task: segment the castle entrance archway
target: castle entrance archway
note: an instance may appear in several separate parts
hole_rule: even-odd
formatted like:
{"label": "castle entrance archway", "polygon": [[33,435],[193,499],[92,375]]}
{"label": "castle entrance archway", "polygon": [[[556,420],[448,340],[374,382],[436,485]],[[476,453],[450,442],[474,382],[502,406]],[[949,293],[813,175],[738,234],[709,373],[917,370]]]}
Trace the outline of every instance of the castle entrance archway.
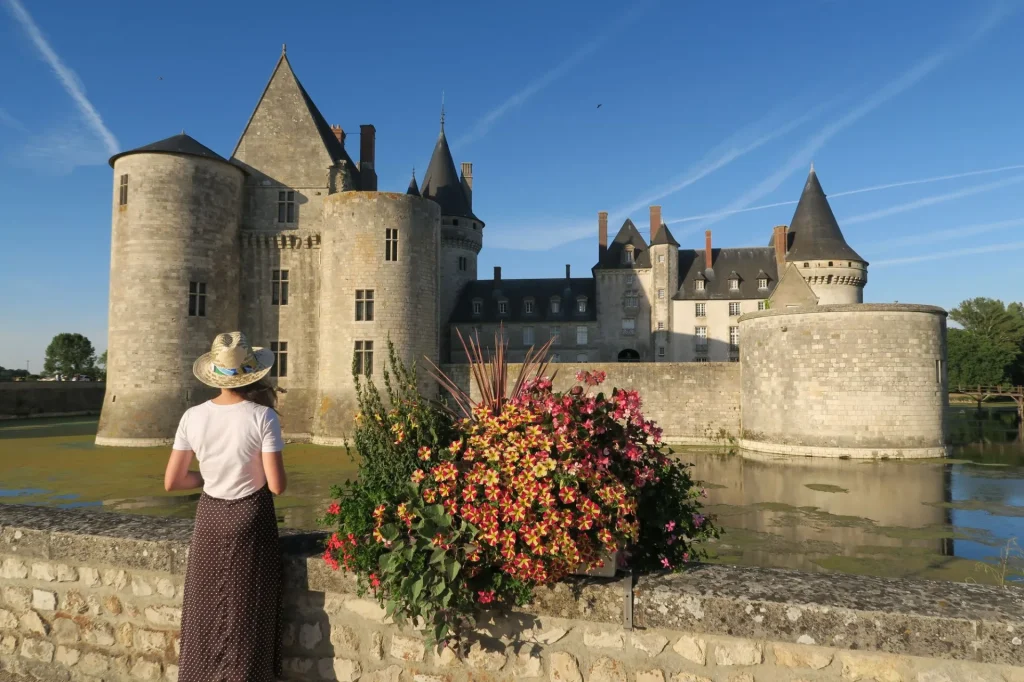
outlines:
{"label": "castle entrance archway", "polygon": [[634,349],[625,349],[619,352],[618,357],[618,362],[639,362],[641,358],[639,352]]}

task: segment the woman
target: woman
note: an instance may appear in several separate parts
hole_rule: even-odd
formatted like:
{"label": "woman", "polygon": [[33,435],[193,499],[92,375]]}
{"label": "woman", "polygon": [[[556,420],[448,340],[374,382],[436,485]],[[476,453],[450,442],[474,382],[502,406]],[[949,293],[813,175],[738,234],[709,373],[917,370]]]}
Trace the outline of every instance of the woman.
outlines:
{"label": "woman", "polygon": [[[252,348],[241,332],[218,334],[210,352],[196,360],[192,371],[201,382],[221,390],[219,397],[188,409],[181,418],[165,474],[166,491],[203,488],[189,552],[184,590],[179,675],[180,682],[271,682],[281,675],[278,648],[278,617],[281,583],[277,527],[272,494],[282,494],[287,483],[282,460],[283,441],[275,406],[275,390],[263,381],[274,361],[273,353],[264,348]],[[199,471],[189,471],[193,455],[199,460]]]}

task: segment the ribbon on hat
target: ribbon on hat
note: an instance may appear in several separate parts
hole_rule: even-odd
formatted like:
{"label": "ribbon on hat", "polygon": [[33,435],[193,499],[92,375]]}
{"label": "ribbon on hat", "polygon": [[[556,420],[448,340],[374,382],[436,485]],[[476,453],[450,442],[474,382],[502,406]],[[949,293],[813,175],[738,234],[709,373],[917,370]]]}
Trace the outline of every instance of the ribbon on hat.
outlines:
{"label": "ribbon on hat", "polygon": [[212,364],[214,374],[217,374],[227,376],[236,376],[240,373],[245,374],[251,373],[255,371],[255,367],[249,364],[243,364],[239,369],[225,368]]}

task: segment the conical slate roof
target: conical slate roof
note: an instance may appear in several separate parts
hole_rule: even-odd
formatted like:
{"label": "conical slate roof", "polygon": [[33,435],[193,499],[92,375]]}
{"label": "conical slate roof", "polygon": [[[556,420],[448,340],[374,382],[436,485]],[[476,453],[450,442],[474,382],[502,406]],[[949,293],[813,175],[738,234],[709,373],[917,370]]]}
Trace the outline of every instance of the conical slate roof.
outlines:
{"label": "conical slate roof", "polygon": [[420,190],[418,186],[416,181],[415,172],[413,172],[406,194],[416,196],[421,196]]}
{"label": "conical slate roof", "polygon": [[789,262],[805,260],[853,260],[865,262],[846,242],[844,238],[812,166],[790,225],[790,246],[786,258]]}
{"label": "conical slate roof", "polygon": [[218,154],[183,132],[182,133],[144,146],[118,153],[109,159],[109,163],[112,168],[116,160],[127,155],[139,153],[162,153],[195,156],[228,163],[228,161]]}
{"label": "conical slate roof", "polygon": [[472,212],[470,203],[463,188],[442,127],[423,181],[421,191],[422,196],[436,202],[440,207],[443,216],[469,218],[480,221]]}
{"label": "conical slate roof", "polygon": [[677,247],[680,246],[665,223],[662,223],[651,241],[651,245],[665,245],[665,244]]}

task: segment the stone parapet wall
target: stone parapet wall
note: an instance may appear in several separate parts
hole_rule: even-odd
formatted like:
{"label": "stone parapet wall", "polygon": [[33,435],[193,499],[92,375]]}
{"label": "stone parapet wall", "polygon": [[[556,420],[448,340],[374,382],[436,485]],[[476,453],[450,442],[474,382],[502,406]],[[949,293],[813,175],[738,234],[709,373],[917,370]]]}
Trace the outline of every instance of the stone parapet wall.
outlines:
{"label": "stone parapet wall", "polygon": [[[1015,589],[705,566],[680,575],[646,576],[634,580],[581,580],[538,591],[532,604],[513,613],[489,613],[462,653],[428,650],[419,631],[391,623],[374,600],[357,594],[352,578],[328,569],[318,557],[318,534],[282,534],[286,592],[281,635],[287,679],[395,682],[544,679],[556,682],[777,682],[833,680],[895,682],[1024,682],[1024,592]],[[191,521],[0,504],[0,671],[40,680],[176,680],[182,591]]]}
{"label": "stone parapet wall", "polygon": [[[740,428],[740,365],[736,363],[556,363],[549,366],[547,374],[555,373],[554,386],[556,390],[565,390],[574,385],[577,371],[604,371],[608,376],[601,389],[609,391],[614,387],[638,390],[642,399],[644,416],[653,420],[663,429],[665,442],[685,445],[732,444],[738,439]],[[471,389],[468,365],[452,364],[441,368],[465,390]],[[520,365],[512,364],[507,372],[511,382],[519,374]],[[478,397],[474,384],[472,395]]]}
{"label": "stone parapet wall", "polygon": [[99,414],[103,404],[105,384],[101,382],[0,382],[0,419],[33,417]]}

